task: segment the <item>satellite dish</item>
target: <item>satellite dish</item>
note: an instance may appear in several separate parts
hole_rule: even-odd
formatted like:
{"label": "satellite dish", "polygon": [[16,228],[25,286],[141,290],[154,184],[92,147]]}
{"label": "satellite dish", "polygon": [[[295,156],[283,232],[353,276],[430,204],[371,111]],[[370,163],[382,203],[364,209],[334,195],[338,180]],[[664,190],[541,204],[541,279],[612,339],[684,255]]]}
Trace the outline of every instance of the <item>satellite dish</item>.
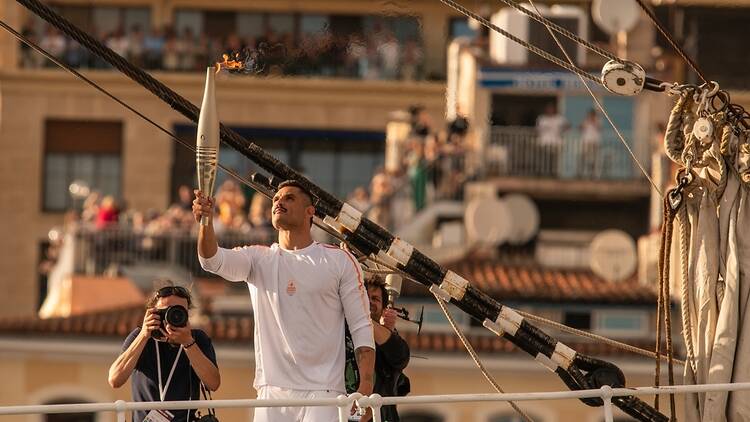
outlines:
{"label": "satellite dish", "polygon": [[634,28],[638,21],[640,11],[634,1],[622,0],[594,0],[592,4],[592,17],[597,26],[611,35],[615,35],[622,31],[628,32]]}
{"label": "satellite dish", "polygon": [[508,243],[512,245],[521,245],[529,242],[538,231],[540,219],[538,210],[534,203],[528,196],[521,194],[510,194],[502,198],[510,212],[512,224],[510,228]]}
{"label": "satellite dish", "polygon": [[475,199],[468,203],[465,211],[464,220],[466,227],[466,231],[469,242],[477,242],[492,245],[498,245],[508,240],[510,232],[512,215],[507,206],[506,203],[495,197],[489,198],[481,198]]}
{"label": "satellite dish", "polygon": [[624,280],[631,276],[635,272],[637,264],[637,258],[636,245],[633,239],[625,232],[618,230],[605,230],[595,236],[590,245],[590,265],[593,272],[600,277],[608,281],[615,282]]}

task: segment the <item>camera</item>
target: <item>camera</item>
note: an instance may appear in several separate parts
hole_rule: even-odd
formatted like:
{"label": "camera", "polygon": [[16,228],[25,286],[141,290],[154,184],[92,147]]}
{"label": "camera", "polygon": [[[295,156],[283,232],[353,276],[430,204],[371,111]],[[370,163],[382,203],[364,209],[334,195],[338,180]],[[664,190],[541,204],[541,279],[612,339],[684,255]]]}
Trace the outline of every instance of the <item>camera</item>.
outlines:
{"label": "camera", "polygon": [[[187,309],[180,305],[174,305],[161,309],[157,309],[153,312],[160,316],[160,329],[165,329],[165,322],[176,327],[186,327],[189,318]],[[159,339],[165,337],[161,330],[155,330],[151,332],[152,337]]]}

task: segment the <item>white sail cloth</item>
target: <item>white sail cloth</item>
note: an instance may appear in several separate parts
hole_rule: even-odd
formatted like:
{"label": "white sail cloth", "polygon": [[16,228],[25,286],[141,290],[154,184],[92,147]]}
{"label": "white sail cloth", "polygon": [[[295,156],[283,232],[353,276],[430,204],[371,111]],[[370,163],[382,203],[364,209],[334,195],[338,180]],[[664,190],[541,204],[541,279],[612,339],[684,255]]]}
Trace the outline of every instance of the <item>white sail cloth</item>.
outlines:
{"label": "white sail cloth", "polygon": [[[750,167],[750,150],[746,134],[735,134],[721,120],[722,116],[713,116],[715,127],[727,130],[716,130],[716,137],[702,142],[690,137],[696,104],[692,99],[682,96],[673,110],[665,140],[667,155],[679,164],[686,165],[686,156],[693,154],[690,159],[696,177],[684,194],[683,207],[678,214],[679,222],[675,227],[675,237],[672,243],[670,281],[673,292],[682,293],[683,318],[687,317],[690,321],[683,321],[686,346],[693,351],[694,356],[688,358],[689,364],[685,365],[685,384],[733,383],[750,381],[750,312],[748,301],[750,297]],[[750,391],[694,393],[685,397],[685,417],[687,422],[731,422],[750,421]],[[682,264],[681,254],[685,254],[686,268]]]}

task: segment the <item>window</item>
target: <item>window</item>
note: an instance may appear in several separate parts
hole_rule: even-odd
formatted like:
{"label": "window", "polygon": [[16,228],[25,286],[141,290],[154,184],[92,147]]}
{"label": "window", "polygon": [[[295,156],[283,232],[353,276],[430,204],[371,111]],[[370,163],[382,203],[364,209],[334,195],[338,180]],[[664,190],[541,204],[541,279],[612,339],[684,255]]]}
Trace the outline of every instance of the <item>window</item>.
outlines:
{"label": "window", "polygon": [[276,34],[290,34],[294,33],[295,29],[295,16],[291,14],[269,14],[267,22],[268,28]]}
{"label": "window", "polygon": [[[411,319],[418,319],[423,306],[423,331],[432,332],[454,332],[447,318],[439,306],[435,304],[429,304],[422,306],[421,304],[412,303],[403,306],[409,311]],[[448,310],[459,328],[466,331],[471,325],[471,318],[465,312],[459,311],[453,306],[448,306]],[[416,324],[412,328],[416,329]]]}
{"label": "window", "polygon": [[175,29],[178,34],[183,34],[188,30],[194,34],[202,34],[204,31],[204,17],[202,12],[195,10],[177,10],[174,15]]}
{"label": "window", "polygon": [[570,327],[578,329],[587,330],[591,329],[591,313],[587,311],[570,311],[564,313],[564,324]]}
{"label": "window", "polygon": [[[528,23],[528,42],[546,51],[562,60],[567,60],[564,54],[558,46],[554,38],[550,35],[545,26],[529,18]],[[579,34],[581,22],[581,17],[544,16],[550,21],[576,34]],[[580,63],[581,59],[577,53],[577,46],[576,42],[566,37],[559,37],[558,40],[563,46],[565,51],[568,52],[576,63]],[[529,52],[527,63],[530,67],[547,68],[551,66],[550,62],[543,58],[535,54]]]}
{"label": "window", "polygon": [[[369,188],[369,183],[376,169],[383,164],[384,156],[384,134],[380,132],[268,128],[234,128],[237,132],[254,142],[279,160],[302,173],[320,187],[341,198],[345,198],[358,186]],[[194,154],[182,146],[175,144],[172,188],[174,193],[181,184],[195,185],[195,161]],[[256,172],[268,174],[249,159],[229,147],[222,147],[219,154],[219,159],[222,164],[243,176]],[[195,140],[195,126],[179,125],[176,129],[178,136],[185,140]],[[218,186],[228,177],[223,171],[218,171],[216,185]]]}
{"label": "window", "polygon": [[589,33],[588,41],[595,43],[601,43],[601,45],[608,49],[607,45],[610,41],[610,35],[605,31],[598,26],[594,21],[591,13],[587,13]]}
{"label": "window", "polygon": [[551,103],[558,104],[558,98],[553,96],[531,95],[517,95],[493,94],[492,100],[491,124],[494,126],[518,126],[535,127],[537,117],[542,114],[546,106]]}
{"label": "window", "polygon": [[[233,170],[242,176],[246,176],[255,172],[264,172],[263,170],[239,152],[230,148],[224,148],[219,155],[219,160],[222,165]],[[264,150],[283,162],[288,162],[288,152],[285,148],[287,143],[273,140],[259,143],[264,149]],[[220,186],[225,180],[233,178],[223,171],[218,171],[216,179],[216,186]]]}
{"label": "window", "polygon": [[364,34],[375,34],[379,35],[383,33],[392,33],[400,43],[410,40],[421,40],[420,22],[416,17],[402,16],[387,17],[375,16],[365,16],[362,21]]}
{"label": "window", "polygon": [[[63,16],[74,25],[113,48],[118,53],[124,56],[130,56],[124,42],[110,43],[110,40],[123,38],[149,32],[151,24],[151,10],[147,7],[123,7],[59,4],[52,3],[52,9]],[[109,68],[108,64],[73,40],[64,35],[41,18],[32,14],[28,22],[24,25],[23,32],[42,47],[46,49],[54,56],[74,68]],[[32,50],[21,43],[21,56],[20,65],[27,68],[56,67],[52,61],[43,59],[40,55],[32,54]]]}
{"label": "window", "polygon": [[473,38],[476,36],[476,32],[469,24],[468,19],[464,18],[455,17],[450,19],[449,28],[449,39],[453,39],[459,37],[464,37]]}
{"label": "window", "polygon": [[330,20],[328,16],[322,15],[302,15],[300,18],[300,32],[304,35],[312,34],[326,31],[330,25]]}
{"label": "window", "polygon": [[256,38],[262,36],[264,32],[264,15],[260,13],[239,13],[237,16],[237,32],[239,36],[246,38]]}
{"label": "window", "polygon": [[[139,26],[143,30],[148,30],[151,25],[151,16],[150,9],[145,7],[130,7],[90,6],[68,5],[66,4],[53,6],[56,11],[68,19],[77,26],[92,34],[97,35],[109,34],[120,29],[127,31],[135,26]],[[41,22],[40,26],[45,26]]]}
{"label": "window", "polygon": [[404,412],[400,412],[400,418],[401,422],[444,422],[445,418],[437,414],[431,412],[423,411],[406,411]]}
{"label": "window", "polygon": [[[378,15],[252,12],[236,12],[232,10],[180,9],[174,11],[174,20],[178,35],[189,29],[193,35],[200,35],[202,45],[196,52],[196,60],[205,60],[204,54],[217,59],[226,51],[254,50],[257,54],[256,73],[260,75],[315,75],[320,76],[377,79],[423,79],[424,53],[419,19],[415,16],[394,14]],[[195,70],[191,65],[180,70]],[[381,50],[376,49],[382,44],[386,45]]]}
{"label": "window", "polygon": [[[48,422],[96,422],[96,414],[91,412],[87,412],[84,413],[49,414],[45,415],[43,421]],[[71,397],[67,397],[46,402],[45,405],[70,404],[74,404],[87,403],[88,401],[79,398]]]}
{"label": "window", "polygon": [[750,88],[750,83],[747,79],[746,69],[750,66],[750,57],[746,54],[729,54],[725,53],[743,51],[748,32],[747,23],[750,18],[750,11],[747,7],[736,8],[690,7],[685,9],[685,17],[682,26],[685,32],[683,42],[687,49],[687,53],[695,58],[698,65],[706,75],[711,75],[712,79],[720,81],[724,89],[738,89],[746,90]]}
{"label": "window", "polygon": [[87,184],[92,191],[97,190],[103,195],[111,195],[117,198],[121,192],[121,158],[122,126],[121,122],[100,122],[61,120],[47,120],[45,126],[45,150],[43,184],[43,211],[60,212],[79,205],[78,200],[69,194],[68,188],[73,181],[81,181]]}
{"label": "window", "polygon": [[623,337],[639,337],[648,333],[648,317],[647,312],[636,310],[600,310],[594,312],[594,319],[595,323],[594,328],[596,332],[612,336]]}

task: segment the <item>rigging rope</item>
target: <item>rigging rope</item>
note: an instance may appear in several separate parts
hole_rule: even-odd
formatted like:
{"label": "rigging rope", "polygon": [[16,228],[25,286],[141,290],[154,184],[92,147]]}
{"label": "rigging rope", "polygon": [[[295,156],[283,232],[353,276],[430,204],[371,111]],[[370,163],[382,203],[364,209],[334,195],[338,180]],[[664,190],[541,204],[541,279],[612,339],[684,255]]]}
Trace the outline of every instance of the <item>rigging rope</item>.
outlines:
{"label": "rigging rope", "polygon": [[[666,421],[662,414],[658,414],[654,415],[646,406],[643,402],[637,400],[633,397],[621,397],[613,400],[616,405],[632,416],[642,420],[655,421]],[[467,349],[473,360],[485,377],[496,389],[500,389],[500,387],[486,369],[473,348],[452,319],[452,317],[447,311],[443,305],[443,300],[431,289],[430,289],[443,310],[457,335]],[[410,275],[395,267],[374,257],[369,257],[369,261],[375,265],[384,267],[386,270],[377,268],[374,273],[383,273],[389,270],[391,274],[399,274],[405,279],[412,282],[419,283],[418,281],[413,279]],[[606,342],[622,349],[649,356],[653,356],[653,352],[648,351],[598,336],[591,333],[587,333],[586,337],[593,338],[603,338]],[[520,311],[514,311],[522,315],[528,315],[534,319],[548,324],[554,326],[571,328],[558,323]],[[590,360],[594,363],[595,359],[587,358],[582,355],[577,355],[584,363]],[[522,417],[528,417],[523,413],[513,405]],[[579,330],[569,329],[575,334]],[[371,272],[369,267],[364,272]],[[521,347],[518,344],[514,343],[517,347]]]}
{"label": "rigging rope", "polygon": [[[437,302],[452,328],[468,352],[474,362],[488,381],[498,393],[506,393],[504,391],[482,363],[473,347],[458,326],[445,305],[444,301],[434,292],[432,292]],[[508,401],[511,407],[527,422],[533,422],[533,419],[513,401]]]}
{"label": "rigging rope", "polygon": [[704,74],[698,67],[691,57],[689,57],[682,47],[678,45],[672,36],[663,26],[650,8],[641,0],[636,0],[636,1],[659,31],[667,39],[670,44],[676,51],[688,64],[703,81],[708,85],[709,81]]}
{"label": "rigging rope", "polygon": [[[665,323],[664,327],[668,360],[668,366],[669,386],[674,385],[673,351],[671,325],[671,299],[669,278],[670,268],[671,248],[673,236],[673,224],[678,209],[682,205],[682,191],[684,187],[681,183],[677,188],[670,190],[664,198],[663,207],[663,221],[661,233],[660,252],[658,263],[659,281],[659,290],[656,327],[656,354],[660,355],[662,335],[661,322],[663,316]],[[655,359],[655,387],[660,386],[661,359]],[[675,401],[674,394],[670,394],[670,403],[671,419],[675,421]],[[659,410],[659,395],[655,395],[655,409]],[[680,201],[674,204],[675,195],[679,195]]]}
{"label": "rigging rope", "polygon": [[[665,214],[663,227],[662,246],[662,253],[660,257],[660,283],[658,297],[657,320],[657,341],[655,355],[656,367],[655,386],[659,387],[659,380],[661,357],[660,349],[661,339],[660,321],[662,308],[664,310],[669,374],[669,386],[674,385],[673,358],[673,353],[671,333],[671,299],[669,293],[669,258],[668,254],[670,249],[672,233],[672,226],[676,209],[672,209],[670,199],[674,189],[664,199],[664,210]],[[610,123],[633,158],[654,188],[662,196],[661,190],[648,175],[623,138],[596,96],[585,81],[580,79],[602,112]],[[570,56],[550,27],[546,26],[548,31],[569,62],[573,63]],[[670,414],[672,422],[676,418],[674,394],[670,394]],[[659,395],[655,395],[655,409],[659,412]],[[531,5],[537,13],[540,13],[533,0],[528,0]],[[663,282],[666,273],[667,283]],[[677,193],[681,194],[682,186]]]}
{"label": "rigging rope", "polygon": [[[615,132],[619,139],[630,155],[632,159],[655,190],[662,196],[662,192],[660,188],[653,180],[645,168],[636,157],[635,154],[606,110],[599,99],[594,93],[586,81],[581,78],[581,81],[588,92],[594,101],[597,107],[605,117]],[[547,29],[561,51],[565,56],[569,63],[573,64],[573,61],[569,54],[565,49],[562,44],[549,27]],[[537,9],[533,0],[529,0],[529,2],[538,14],[539,10]]]}
{"label": "rigging rope", "polygon": [[[619,349],[651,358],[660,358],[665,361],[669,359],[667,355],[658,355],[652,351],[644,349],[624,343],[602,336],[586,331],[574,328],[561,323],[544,318],[524,311],[518,310],[517,312],[526,318],[555,328],[567,333],[599,341]],[[674,362],[680,365],[684,365],[684,361],[675,359]]]}
{"label": "rigging rope", "polygon": [[[475,364],[486,379],[498,393],[506,393],[499,384],[486,368],[473,347],[456,323],[454,319],[447,309],[442,299],[438,296],[436,292],[432,291],[434,297],[455,333],[466,349]],[[374,274],[397,274],[409,281],[417,283],[410,275],[374,257],[368,257],[368,261],[372,262],[377,267],[384,267],[383,269],[379,268],[370,268],[369,266],[362,271]],[[533,419],[513,401],[508,401],[509,405],[527,422],[533,422]]]}
{"label": "rigging rope", "polygon": [[[514,325],[510,332],[499,329],[498,333],[554,371],[568,387],[574,390],[595,388],[605,383],[616,386],[625,386],[625,377],[621,370],[612,363],[577,353],[524,319],[512,309],[503,305],[479,290],[465,279],[446,269],[408,244],[396,238],[392,234],[364,217],[357,218],[355,226],[346,235],[347,243],[364,254],[381,256],[425,285],[438,291],[458,307],[476,319],[490,324],[507,323]],[[94,39],[38,0],[16,0],[36,14],[74,39],[190,119],[196,122],[198,115],[198,108],[169,88]],[[338,218],[350,218],[342,202],[256,145],[249,142],[232,130],[220,124],[221,138],[231,147],[249,158],[277,178],[296,180],[315,196],[316,216],[338,222]],[[635,396],[613,397],[612,402],[626,413],[643,421],[666,421],[666,417]],[[599,398],[580,398],[582,402],[590,406],[601,406],[604,402]]]}
{"label": "rigging rope", "polygon": [[[517,312],[529,320],[543,324],[554,328],[566,333],[598,341],[618,349],[632,353],[641,355],[653,359],[658,357],[667,362],[669,358],[666,354],[658,355],[651,350],[644,349],[606,337],[582,330],[527,312],[518,309]],[[368,266],[362,270],[368,273],[381,275],[394,274],[402,275],[405,279],[415,283],[419,283],[402,272],[389,269],[372,268]],[[674,358],[674,363],[678,365],[685,365],[685,361]],[[365,257],[365,261],[373,261],[375,265],[380,265],[369,257]]]}
{"label": "rigging rope", "polygon": [[544,25],[566,58],[567,63],[545,51],[538,48],[529,43],[518,38],[488,21],[488,20],[464,7],[452,0],[438,0],[450,7],[468,17],[476,20],[489,29],[495,31],[519,44],[530,51],[578,75],[586,89],[593,99],[597,107],[605,117],[613,129],[630,156],[644,176],[659,195],[663,196],[662,190],[653,180],[643,164],[639,161],[631,147],[627,142],[617,126],[606,111],[601,102],[585,80],[587,79],[596,83],[602,86],[602,81],[597,77],[577,67],[574,62],[557,37],[553,32],[554,28],[550,28],[547,24],[548,20],[544,18],[531,0],[529,2],[535,10],[536,20]]}
{"label": "rigging rope", "polygon": [[439,0],[439,1],[464,15],[477,21],[487,28],[492,30],[517,43],[533,53],[565,69],[582,77],[590,80],[598,84],[602,84],[600,78],[572,64],[567,63],[559,58],[532,44],[519,38],[497,26],[492,23],[485,18],[471,11],[463,6],[452,0]]}
{"label": "rigging rope", "polygon": [[613,60],[620,63],[625,61],[614,54],[595,45],[565,28],[553,22],[539,13],[535,13],[523,7],[516,0],[498,0],[503,3],[526,15],[532,19],[568,38],[596,53],[610,60]]}

